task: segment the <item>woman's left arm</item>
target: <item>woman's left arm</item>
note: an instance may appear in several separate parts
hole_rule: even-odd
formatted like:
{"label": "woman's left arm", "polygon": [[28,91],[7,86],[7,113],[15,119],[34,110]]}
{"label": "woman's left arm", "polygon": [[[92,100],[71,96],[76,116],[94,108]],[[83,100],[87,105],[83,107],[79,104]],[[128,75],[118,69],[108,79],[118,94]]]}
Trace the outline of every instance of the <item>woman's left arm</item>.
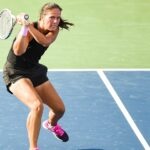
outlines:
{"label": "woman's left arm", "polygon": [[53,42],[54,42],[59,32],[59,28],[55,31],[50,32],[45,35],[36,29],[33,25],[34,24],[31,24],[28,26],[28,30],[33,37],[37,42],[45,47],[47,47]]}

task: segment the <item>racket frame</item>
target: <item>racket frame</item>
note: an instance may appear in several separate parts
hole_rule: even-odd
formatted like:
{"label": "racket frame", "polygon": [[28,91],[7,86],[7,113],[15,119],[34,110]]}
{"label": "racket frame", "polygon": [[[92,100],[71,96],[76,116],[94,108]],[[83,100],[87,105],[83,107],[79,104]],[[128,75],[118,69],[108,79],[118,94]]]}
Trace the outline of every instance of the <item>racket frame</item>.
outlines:
{"label": "racket frame", "polygon": [[[1,10],[0,14],[0,18],[2,14],[3,14],[6,10],[9,15],[10,15],[11,19],[11,27],[9,29],[8,34],[2,35],[0,35],[0,39],[4,40],[8,38],[11,34],[14,27],[17,21],[16,15],[15,17],[11,12],[12,11],[6,8],[2,10]],[[29,15],[27,14],[25,14],[24,19],[28,20],[29,19]]]}
{"label": "racket frame", "polygon": [[0,18],[2,14],[3,15],[4,12],[6,12],[10,15],[11,19],[10,23],[11,21],[11,25],[9,26],[12,26],[8,29],[8,31],[9,29],[8,34],[2,35],[0,35],[0,39],[2,39],[3,40],[8,38],[12,32],[14,25],[15,27],[16,21],[16,17],[13,15],[12,14],[10,10],[6,8],[4,9],[0,12]]}

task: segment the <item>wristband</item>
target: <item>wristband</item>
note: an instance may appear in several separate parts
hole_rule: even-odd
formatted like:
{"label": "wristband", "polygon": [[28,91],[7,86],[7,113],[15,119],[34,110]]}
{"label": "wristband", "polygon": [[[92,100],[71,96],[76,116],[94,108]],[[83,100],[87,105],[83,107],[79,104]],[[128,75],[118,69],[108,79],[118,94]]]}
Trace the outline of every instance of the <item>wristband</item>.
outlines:
{"label": "wristband", "polygon": [[20,32],[23,37],[27,36],[28,31],[28,27],[24,26],[23,25]]}

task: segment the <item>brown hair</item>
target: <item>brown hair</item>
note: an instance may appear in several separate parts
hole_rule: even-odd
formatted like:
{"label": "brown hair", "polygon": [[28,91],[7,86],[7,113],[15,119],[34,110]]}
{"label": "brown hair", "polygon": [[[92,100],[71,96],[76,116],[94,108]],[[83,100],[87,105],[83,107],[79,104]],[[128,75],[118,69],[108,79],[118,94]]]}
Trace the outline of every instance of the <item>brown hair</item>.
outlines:
{"label": "brown hair", "polygon": [[[51,10],[55,8],[58,8],[61,12],[62,10],[62,9],[58,4],[54,3],[47,3],[41,8],[40,15],[40,20],[44,14],[45,16],[45,12],[49,10]],[[62,28],[67,29],[68,31],[69,27],[69,26],[73,26],[75,24],[68,22],[68,21],[61,18],[60,19],[59,27]]]}

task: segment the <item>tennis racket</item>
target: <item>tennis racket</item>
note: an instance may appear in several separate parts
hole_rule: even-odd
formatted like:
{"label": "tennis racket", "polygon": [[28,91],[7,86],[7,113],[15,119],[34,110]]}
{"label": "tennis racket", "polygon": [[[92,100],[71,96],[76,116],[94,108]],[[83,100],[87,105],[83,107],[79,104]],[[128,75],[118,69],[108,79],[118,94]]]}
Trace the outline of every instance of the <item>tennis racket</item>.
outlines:
{"label": "tennis racket", "polygon": [[[4,40],[5,39],[6,39],[10,36],[15,25],[17,20],[15,16],[13,15],[9,9],[3,9],[0,13],[0,39]],[[29,16],[30,15],[25,14],[27,15],[24,15],[24,19],[28,20]]]}

